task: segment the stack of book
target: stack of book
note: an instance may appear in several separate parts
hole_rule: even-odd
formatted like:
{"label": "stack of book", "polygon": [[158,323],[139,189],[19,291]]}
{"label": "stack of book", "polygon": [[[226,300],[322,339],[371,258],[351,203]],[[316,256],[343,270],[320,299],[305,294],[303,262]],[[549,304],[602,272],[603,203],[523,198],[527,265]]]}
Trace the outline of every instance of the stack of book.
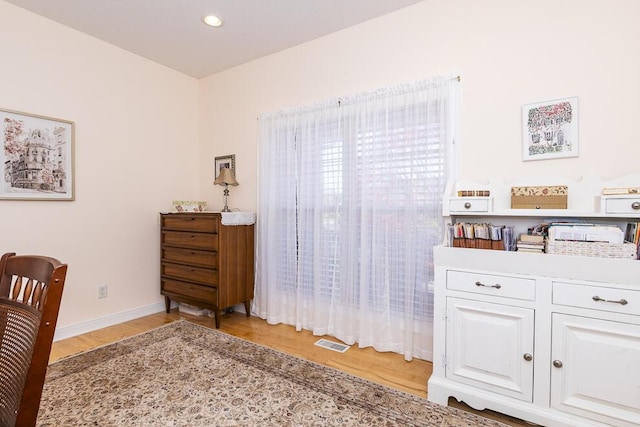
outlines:
{"label": "stack of book", "polygon": [[640,259],[638,255],[640,252],[640,222],[636,222],[632,223],[628,223],[626,227],[625,236],[624,238],[625,242],[632,243],[635,245],[636,249],[637,259]]}
{"label": "stack of book", "polygon": [[545,253],[545,239],[543,235],[532,235],[522,233],[524,234],[520,234],[519,238],[516,243],[516,247],[518,252],[522,252]]}
{"label": "stack of book", "polygon": [[636,244],[640,243],[640,222],[633,223],[627,223],[624,239],[627,242],[635,243]]}
{"label": "stack of book", "polygon": [[629,195],[640,194],[640,187],[625,187],[623,188],[603,188],[602,193],[604,195]]}

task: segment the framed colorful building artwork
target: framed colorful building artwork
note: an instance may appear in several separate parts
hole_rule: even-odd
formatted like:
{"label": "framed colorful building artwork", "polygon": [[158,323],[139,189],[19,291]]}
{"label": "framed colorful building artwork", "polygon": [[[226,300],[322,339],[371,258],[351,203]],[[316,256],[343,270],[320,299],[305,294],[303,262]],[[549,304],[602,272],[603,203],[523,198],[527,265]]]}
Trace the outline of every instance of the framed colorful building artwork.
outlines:
{"label": "framed colorful building artwork", "polygon": [[74,123],[70,121],[41,116],[20,112],[0,109],[0,123],[2,127],[2,150],[0,150],[0,157],[3,167],[3,176],[0,187],[0,199],[21,200],[74,200]]}
{"label": "framed colorful building artwork", "polygon": [[567,98],[524,105],[522,109],[522,127],[523,161],[551,159],[573,157],[577,157],[579,145],[578,140],[578,97]]}

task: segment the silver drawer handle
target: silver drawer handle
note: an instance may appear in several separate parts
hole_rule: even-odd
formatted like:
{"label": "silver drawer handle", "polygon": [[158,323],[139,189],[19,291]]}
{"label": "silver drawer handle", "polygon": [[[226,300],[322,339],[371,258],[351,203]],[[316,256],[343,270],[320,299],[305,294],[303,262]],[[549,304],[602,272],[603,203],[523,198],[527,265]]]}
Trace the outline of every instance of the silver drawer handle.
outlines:
{"label": "silver drawer handle", "polygon": [[592,299],[597,302],[601,302],[614,303],[622,305],[627,305],[628,303],[628,301],[624,299],[616,300],[618,301],[612,300],[607,300],[602,298],[598,296],[593,296]]}
{"label": "silver drawer handle", "polygon": [[633,202],[631,205],[632,209],[637,210],[639,210],[640,208],[640,202]]}
{"label": "silver drawer handle", "polygon": [[479,281],[475,282],[475,285],[481,287],[489,287],[497,289],[500,289],[501,287],[501,285],[500,284],[490,285],[486,285],[484,284]]}
{"label": "silver drawer handle", "polygon": [[464,204],[464,208],[467,209],[471,208],[471,203],[467,202]]}

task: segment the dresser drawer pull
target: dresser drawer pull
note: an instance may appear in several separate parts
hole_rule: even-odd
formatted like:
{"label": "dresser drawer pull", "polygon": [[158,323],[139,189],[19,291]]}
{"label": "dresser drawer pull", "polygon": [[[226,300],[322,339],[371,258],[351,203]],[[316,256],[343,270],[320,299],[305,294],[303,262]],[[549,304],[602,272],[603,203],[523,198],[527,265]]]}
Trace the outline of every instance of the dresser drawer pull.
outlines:
{"label": "dresser drawer pull", "polygon": [[631,205],[632,209],[636,210],[640,210],[640,202],[633,202]]}
{"label": "dresser drawer pull", "polygon": [[616,300],[618,301],[612,300],[607,300],[602,298],[598,296],[593,296],[592,299],[597,302],[602,302],[613,303],[623,305],[627,305],[628,303],[628,301],[624,299]]}
{"label": "dresser drawer pull", "polygon": [[464,208],[466,209],[470,209],[471,207],[471,203],[467,202],[464,204]]}
{"label": "dresser drawer pull", "polygon": [[480,282],[481,281],[476,281],[475,284],[476,286],[483,287],[489,287],[497,289],[500,289],[501,287],[501,285],[500,284],[490,285],[486,285]]}

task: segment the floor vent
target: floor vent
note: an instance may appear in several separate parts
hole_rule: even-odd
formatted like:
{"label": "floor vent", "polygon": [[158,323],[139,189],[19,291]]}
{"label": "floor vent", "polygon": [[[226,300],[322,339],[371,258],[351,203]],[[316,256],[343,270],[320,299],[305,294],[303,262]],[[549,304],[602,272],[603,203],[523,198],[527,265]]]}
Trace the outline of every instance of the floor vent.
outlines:
{"label": "floor vent", "polygon": [[342,353],[346,352],[350,347],[350,346],[340,343],[338,343],[324,339],[321,339],[314,343],[314,345],[319,346],[324,348]]}

